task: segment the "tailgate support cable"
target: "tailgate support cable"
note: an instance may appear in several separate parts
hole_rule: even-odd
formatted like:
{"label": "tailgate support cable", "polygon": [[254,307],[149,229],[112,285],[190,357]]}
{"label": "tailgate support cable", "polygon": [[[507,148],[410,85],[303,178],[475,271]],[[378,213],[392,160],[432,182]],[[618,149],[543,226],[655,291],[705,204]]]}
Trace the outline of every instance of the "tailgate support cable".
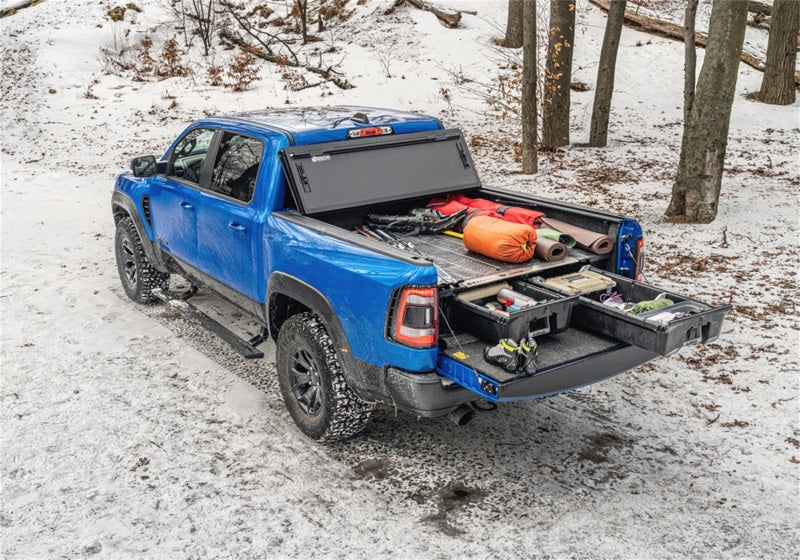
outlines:
{"label": "tailgate support cable", "polygon": [[[440,316],[443,318],[448,330],[453,337],[461,352],[465,354],[466,353],[457,336],[450,325],[444,312],[441,306],[439,307]],[[476,369],[474,367],[469,367],[474,373],[480,387],[480,385],[482,380]]]}

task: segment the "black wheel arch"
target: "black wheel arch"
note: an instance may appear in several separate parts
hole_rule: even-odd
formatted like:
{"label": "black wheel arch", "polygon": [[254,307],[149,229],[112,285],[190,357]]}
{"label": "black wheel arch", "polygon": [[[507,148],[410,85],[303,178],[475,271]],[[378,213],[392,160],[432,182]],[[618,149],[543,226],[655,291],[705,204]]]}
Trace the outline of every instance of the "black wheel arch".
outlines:
{"label": "black wheel arch", "polygon": [[158,270],[165,273],[170,272],[160,257],[160,253],[156,251],[144,225],[139,211],[133,200],[126,194],[120,191],[115,190],[112,195],[112,211],[115,225],[122,219],[126,217],[131,218],[141,241],[142,247],[149,262]]}
{"label": "black wheel arch", "polygon": [[289,317],[299,313],[311,311],[320,316],[329,329],[338,349],[344,348],[348,353],[350,348],[340,322],[330,302],[321,292],[301,279],[282,272],[275,272],[270,275],[268,283],[267,297],[270,332],[273,339],[277,340],[277,336],[281,326]]}
{"label": "black wheel arch", "polygon": [[276,341],[281,326],[288,318],[299,313],[312,312],[320,317],[333,341],[338,355],[343,367],[343,373],[349,385],[361,396],[375,395],[376,376],[365,374],[371,368],[353,356],[350,345],[345,334],[340,321],[331,304],[324,294],[303,280],[282,272],[274,272],[269,278],[267,294],[269,327],[272,338]]}

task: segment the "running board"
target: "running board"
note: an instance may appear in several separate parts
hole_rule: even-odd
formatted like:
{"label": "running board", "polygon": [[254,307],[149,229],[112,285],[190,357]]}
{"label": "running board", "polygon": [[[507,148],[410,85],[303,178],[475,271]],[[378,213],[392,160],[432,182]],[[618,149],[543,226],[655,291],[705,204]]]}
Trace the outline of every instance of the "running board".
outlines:
{"label": "running board", "polygon": [[194,319],[202,326],[231,346],[234,350],[246,359],[260,359],[264,357],[264,353],[255,346],[265,341],[268,337],[266,329],[262,329],[261,333],[249,340],[244,339],[188,301],[196,291],[196,287],[183,294],[172,296],[160,288],[152,289],[152,294],[162,301],[169,304],[173,307],[182,311],[188,316]]}

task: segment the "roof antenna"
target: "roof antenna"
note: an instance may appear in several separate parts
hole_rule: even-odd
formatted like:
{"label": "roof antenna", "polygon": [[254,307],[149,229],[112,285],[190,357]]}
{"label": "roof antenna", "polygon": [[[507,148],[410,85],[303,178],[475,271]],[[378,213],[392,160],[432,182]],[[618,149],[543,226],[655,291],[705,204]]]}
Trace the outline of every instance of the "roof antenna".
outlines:
{"label": "roof antenna", "polygon": [[351,118],[352,121],[361,124],[369,124],[369,119],[367,115],[365,113],[361,112],[356,112]]}

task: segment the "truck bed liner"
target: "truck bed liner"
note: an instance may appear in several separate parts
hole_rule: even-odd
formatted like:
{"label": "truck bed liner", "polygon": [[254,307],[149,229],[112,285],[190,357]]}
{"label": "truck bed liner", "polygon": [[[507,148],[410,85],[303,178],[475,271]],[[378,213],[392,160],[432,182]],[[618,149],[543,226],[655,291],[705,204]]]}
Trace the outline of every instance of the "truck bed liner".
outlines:
{"label": "truck bed liner", "polygon": [[607,258],[609,255],[596,255],[590,252],[575,248],[569,250],[569,255],[563,260],[550,262],[534,259],[524,264],[506,263],[468,251],[462,241],[456,238],[441,234],[442,235],[400,235],[404,240],[410,242],[423,254],[465,287],[501,278],[534,275],[539,272],[572,264],[582,264],[597,263]]}

